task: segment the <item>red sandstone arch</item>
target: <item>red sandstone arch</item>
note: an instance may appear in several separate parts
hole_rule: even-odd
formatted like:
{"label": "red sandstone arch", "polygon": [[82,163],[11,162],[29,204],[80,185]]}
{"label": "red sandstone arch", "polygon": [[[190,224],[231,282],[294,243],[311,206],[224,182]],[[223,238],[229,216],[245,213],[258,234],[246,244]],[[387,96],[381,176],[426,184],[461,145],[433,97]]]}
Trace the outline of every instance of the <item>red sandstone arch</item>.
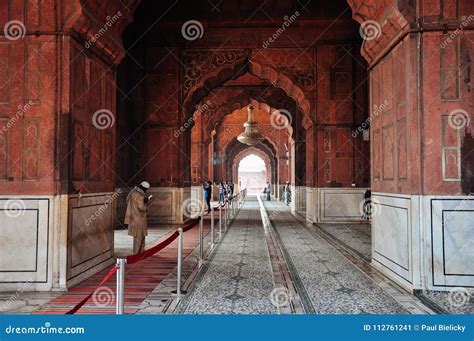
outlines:
{"label": "red sandstone arch", "polygon": [[272,181],[272,170],[271,163],[270,159],[266,153],[259,149],[253,146],[251,146],[237,153],[234,158],[232,164],[232,171],[233,179],[234,183],[238,183],[238,169],[239,165],[243,158],[253,154],[259,157],[264,161],[266,170],[266,174],[265,174],[267,183]]}
{"label": "red sandstone arch", "polygon": [[353,19],[362,25],[367,21],[374,21],[378,23],[379,27],[377,36],[372,39],[363,41],[361,48],[361,53],[368,63],[372,64],[377,61],[380,55],[384,53],[390,45],[396,43],[397,39],[409,31],[409,22],[413,22],[415,18],[415,13],[414,2],[410,1],[376,0],[346,0],[351,9]]}
{"label": "red sandstone arch", "polygon": [[283,90],[290,98],[294,99],[298,107],[303,114],[303,121],[307,128],[312,124],[311,113],[311,103],[306,97],[302,89],[297,85],[287,76],[278,71],[274,68],[268,65],[264,65],[251,60],[246,56],[231,64],[223,66],[207,74],[196,84],[191,88],[183,103],[187,117],[191,116],[195,109],[196,105],[202,98],[210,93],[212,89],[226,82],[243,74],[247,71],[261,79],[267,81],[274,86]]}
{"label": "red sandstone arch", "polygon": [[224,160],[227,173],[225,175],[228,177],[235,178],[235,168],[234,170],[235,160],[236,156],[240,153],[250,148],[258,149],[259,150],[266,155],[269,161],[270,168],[270,178],[271,182],[275,182],[278,177],[278,154],[276,149],[274,143],[267,138],[265,140],[258,144],[250,147],[241,143],[235,138],[226,145],[225,151],[226,159]]}

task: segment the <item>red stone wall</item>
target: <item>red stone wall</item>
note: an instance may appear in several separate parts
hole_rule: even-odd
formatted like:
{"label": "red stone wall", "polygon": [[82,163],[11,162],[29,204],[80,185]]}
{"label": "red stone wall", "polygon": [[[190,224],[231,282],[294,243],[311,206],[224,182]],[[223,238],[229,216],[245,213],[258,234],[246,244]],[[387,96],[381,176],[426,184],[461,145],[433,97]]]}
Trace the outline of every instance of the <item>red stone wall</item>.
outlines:
{"label": "red stone wall", "polygon": [[[57,81],[58,71],[57,49],[59,48],[58,40],[53,36],[43,36],[25,35],[27,30],[38,30],[53,31],[55,19],[52,9],[53,1],[45,1],[44,7],[40,8],[31,2],[29,7],[12,1],[3,1],[0,11],[0,27],[11,27],[11,36],[0,35],[0,193],[17,194],[49,194],[55,192],[55,181],[57,177],[54,166],[55,152],[56,115],[58,107],[58,95],[61,90],[61,82]],[[22,20],[16,22],[11,20]]]}
{"label": "red stone wall", "polygon": [[[411,194],[462,194],[462,188],[471,188],[472,176],[468,176],[472,157],[467,154],[461,158],[461,151],[467,134],[473,131],[472,114],[473,103],[472,88],[472,56],[473,52],[472,31],[474,25],[473,2],[457,1],[418,1],[419,13],[418,24],[423,27],[423,32],[414,28],[410,34],[402,23],[414,20],[417,13],[407,4],[399,5],[387,10],[383,17],[388,17],[395,12],[402,15],[398,31],[392,32],[386,30],[387,21],[380,20],[382,33],[380,38],[365,42],[362,51],[368,51],[369,47],[379,46],[379,50],[373,49],[369,59],[372,63],[370,73],[371,121],[372,187],[376,191]],[[376,11],[364,19],[378,19],[383,16]]]}

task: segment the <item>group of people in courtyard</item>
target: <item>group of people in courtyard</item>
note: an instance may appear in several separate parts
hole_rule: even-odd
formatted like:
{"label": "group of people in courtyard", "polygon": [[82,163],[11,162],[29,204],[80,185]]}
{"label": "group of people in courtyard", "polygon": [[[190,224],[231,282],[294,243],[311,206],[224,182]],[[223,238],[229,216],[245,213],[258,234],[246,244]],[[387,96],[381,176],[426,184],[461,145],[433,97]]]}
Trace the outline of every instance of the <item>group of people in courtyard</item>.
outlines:
{"label": "group of people in courtyard", "polygon": [[[225,203],[226,197],[229,201],[233,197],[235,185],[234,185],[233,181],[223,181],[214,184],[218,189],[218,203],[221,205]],[[207,208],[207,213],[211,212],[211,206],[210,202],[212,197],[212,187],[213,185],[211,181],[207,181],[203,183],[204,197],[206,202]]]}
{"label": "group of people in courtyard", "polygon": [[[128,195],[126,201],[127,205],[124,223],[128,228],[128,234],[133,237],[133,255],[144,251],[145,243],[145,238],[147,235],[147,210],[154,196],[145,194],[150,187],[150,183],[146,181],[142,181],[139,185],[134,187]],[[202,185],[204,193],[204,197],[207,207],[207,214],[211,211],[212,188],[214,184],[218,189],[218,201],[221,205],[225,203],[226,199],[230,200],[234,194],[234,185],[233,181],[222,181],[213,184],[211,181],[205,181]],[[291,190],[289,182],[286,182],[283,189],[283,200],[288,206],[291,201]],[[271,192],[272,194],[271,184],[267,182],[264,190],[267,200],[271,200]]]}

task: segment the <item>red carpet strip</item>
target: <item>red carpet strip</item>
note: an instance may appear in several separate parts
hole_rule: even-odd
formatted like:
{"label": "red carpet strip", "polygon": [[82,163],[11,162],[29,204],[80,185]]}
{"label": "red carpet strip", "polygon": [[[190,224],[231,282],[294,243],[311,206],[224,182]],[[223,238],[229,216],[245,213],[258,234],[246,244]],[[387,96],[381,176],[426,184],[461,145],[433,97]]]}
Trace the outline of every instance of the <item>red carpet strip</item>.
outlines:
{"label": "red carpet strip", "polygon": [[[126,266],[125,289],[125,314],[132,314],[136,312],[138,307],[141,303],[168,274],[173,271],[177,264],[177,239],[155,255],[137,263]],[[107,268],[85,280],[62,295],[54,299],[34,312],[34,314],[65,314],[70,310],[100,284],[103,279],[109,272],[111,268]],[[87,303],[76,312],[76,314],[115,314],[116,275],[113,275],[104,286],[98,289]],[[199,244],[199,226],[195,226],[194,228],[184,233],[183,244],[183,258],[190,254]],[[206,216],[204,224],[204,232],[206,236],[210,230],[210,217]],[[149,249],[163,240],[169,237],[169,233],[159,241],[146,248]]]}

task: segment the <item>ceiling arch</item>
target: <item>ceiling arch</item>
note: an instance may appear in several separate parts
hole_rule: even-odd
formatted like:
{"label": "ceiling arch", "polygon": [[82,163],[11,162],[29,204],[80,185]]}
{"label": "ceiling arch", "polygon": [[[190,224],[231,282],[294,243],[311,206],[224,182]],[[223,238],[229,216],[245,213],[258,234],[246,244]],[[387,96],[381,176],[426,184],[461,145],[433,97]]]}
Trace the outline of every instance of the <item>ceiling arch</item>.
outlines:
{"label": "ceiling arch", "polygon": [[303,121],[307,124],[312,123],[311,116],[311,104],[301,88],[293,82],[290,78],[274,68],[268,65],[264,65],[249,59],[248,56],[245,56],[230,64],[225,65],[204,75],[189,91],[183,103],[185,109],[188,116],[192,115],[195,109],[197,104],[215,88],[230,80],[249,72],[261,79],[267,81],[275,87],[283,90],[288,96],[294,100],[303,114]]}

